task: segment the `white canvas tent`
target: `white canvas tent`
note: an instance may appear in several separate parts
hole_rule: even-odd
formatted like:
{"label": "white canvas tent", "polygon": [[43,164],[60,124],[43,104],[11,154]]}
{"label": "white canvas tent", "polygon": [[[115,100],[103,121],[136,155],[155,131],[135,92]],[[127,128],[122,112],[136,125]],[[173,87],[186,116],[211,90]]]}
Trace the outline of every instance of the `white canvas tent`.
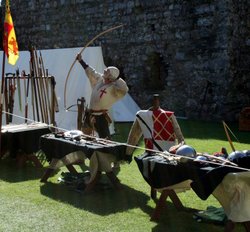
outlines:
{"label": "white canvas tent", "polygon": [[[64,110],[64,89],[65,81],[71,65],[73,63],[77,53],[82,49],[80,48],[66,48],[64,49],[57,49],[39,50],[38,52],[42,54],[45,69],[48,69],[49,75],[54,76],[56,83],[56,91],[59,110],[55,115],[56,122],[58,127],[68,130],[77,129],[77,107],[71,107],[75,112]],[[81,65],[77,61],[71,72],[67,86],[66,102],[66,106],[76,105],[78,98],[84,97],[88,106],[90,98],[91,90],[90,84]],[[118,102],[112,107],[111,114],[114,121],[125,122],[134,121],[136,112],[140,109],[128,93],[123,99]],[[84,60],[98,71],[102,72],[105,67],[103,60],[102,50],[101,47],[87,47],[82,54]],[[25,70],[26,74],[30,73],[29,60],[30,62],[30,55],[29,51],[21,51],[20,56],[15,66],[9,65],[6,58],[5,73],[15,73],[17,67],[20,71]],[[18,104],[18,95],[16,90],[15,97],[14,114],[24,117],[23,111],[20,111]],[[12,121],[15,123],[23,123],[25,119],[14,116]],[[32,114],[29,109],[28,118],[32,118]],[[22,99],[23,105],[25,104],[23,95]],[[3,118],[3,125],[5,121]]]}

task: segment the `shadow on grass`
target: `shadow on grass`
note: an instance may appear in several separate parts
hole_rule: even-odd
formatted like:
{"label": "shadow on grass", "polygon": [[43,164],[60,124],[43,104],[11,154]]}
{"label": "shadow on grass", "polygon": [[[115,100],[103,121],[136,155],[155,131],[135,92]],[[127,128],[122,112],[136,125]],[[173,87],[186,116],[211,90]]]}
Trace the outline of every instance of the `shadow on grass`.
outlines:
{"label": "shadow on grass", "polygon": [[145,194],[141,192],[131,188],[129,186],[123,185],[123,189],[119,190],[114,189],[111,185],[100,186],[100,184],[94,188],[94,190],[89,193],[81,193],[77,192],[75,186],[67,186],[63,184],[54,183],[48,182],[41,186],[40,189],[40,193],[52,199],[69,204],[75,207],[100,215],[107,215],[125,211],[135,208],[140,208],[149,215],[152,211],[152,208],[146,205],[150,198]]}
{"label": "shadow on grass", "polygon": [[45,168],[38,168],[29,163],[26,164],[22,167],[18,167],[15,159],[7,159],[5,160],[1,160],[0,163],[0,179],[4,181],[12,183],[25,181],[29,180],[33,180],[40,179],[42,175],[45,171]]}
{"label": "shadow on grass", "polygon": [[223,231],[223,225],[216,225],[212,223],[197,223],[193,217],[195,209],[192,211],[186,212],[188,211],[179,211],[175,208],[173,204],[169,202],[167,202],[167,207],[164,208],[158,221],[157,220],[157,225],[150,231],[155,232],[166,232],[164,231],[173,232],[182,232],[193,231],[206,232],[208,231],[219,232]]}

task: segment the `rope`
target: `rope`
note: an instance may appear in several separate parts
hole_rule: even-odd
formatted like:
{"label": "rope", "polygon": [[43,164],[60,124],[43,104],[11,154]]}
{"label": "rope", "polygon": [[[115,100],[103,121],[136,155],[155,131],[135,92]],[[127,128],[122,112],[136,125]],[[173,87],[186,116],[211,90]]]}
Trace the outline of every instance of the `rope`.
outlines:
{"label": "rope", "polygon": [[[150,149],[144,147],[136,146],[125,143],[114,141],[106,139],[100,138],[93,136],[84,134],[85,137],[90,138],[97,141],[103,142],[107,144],[111,144],[124,146],[133,148],[135,149],[146,150],[150,152],[156,153],[156,154],[161,156],[167,159],[174,157],[184,158],[187,159],[191,160],[195,160],[195,158],[184,156],[173,154],[166,151],[161,151]],[[226,167],[229,167],[245,171],[250,171],[250,169],[237,166],[237,164],[231,162],[211,155],[206,154],[206,156],[210,156],[212,158],[210,159],[215,159],[219,160],[224,163],[221,164],[221,163],[205,160],[199,160],[199,162],[204,163],[212,164],[214,165]],[[18,118],[27,120],[27,121],[35,123],[40,123],[40,122],[14,114],[15,113],[10,113],[5,111],[1,111],[6,114],[11,115]],[[69,130],[55,126],[49,124],[43,123],[46,125],[51,128],[53,128],[60,131],[69,131]],[[230,164],[225,164],[228,163]]]}

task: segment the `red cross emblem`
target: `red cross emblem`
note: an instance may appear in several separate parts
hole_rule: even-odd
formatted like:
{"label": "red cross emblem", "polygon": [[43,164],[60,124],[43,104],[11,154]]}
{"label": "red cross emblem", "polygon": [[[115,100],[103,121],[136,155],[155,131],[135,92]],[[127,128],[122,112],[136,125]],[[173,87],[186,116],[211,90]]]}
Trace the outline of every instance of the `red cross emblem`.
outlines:
{"label": "red cross emblem", "polygon": [[107,89],[104,89],[100,90],[100,97],[101,99],[103,95],[107,93],[106,90]]}

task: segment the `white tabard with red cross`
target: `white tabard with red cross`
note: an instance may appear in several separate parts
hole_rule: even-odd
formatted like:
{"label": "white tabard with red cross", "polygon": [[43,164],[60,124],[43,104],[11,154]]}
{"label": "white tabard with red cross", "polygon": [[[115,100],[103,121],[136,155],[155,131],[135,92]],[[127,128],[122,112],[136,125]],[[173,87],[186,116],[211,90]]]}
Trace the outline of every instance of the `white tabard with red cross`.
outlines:
{"label": "white tabard with red cross", "polygon": [[102,74],[96,72],[92,67],[88,67],[85,71],[90,81],[92,89],[92,93],[91,95],[89,108],[96,111],[101,110],[109,110],[115,102],[124,97],[128,90],[127,84],[124,80],[120,78],[117,80],[109,83],[105,83],[104,79]]}
{"label": "white tabard with red cross", "polygon": [[174,131],[171,119],[173,112],[167,111],[165,111],[159,108],[159,109],[151,111],[149,110],[142,110],[138,111],[137,116],[138,121],[140,125],[144,139],[145,144],[146,148],[155,150],[159,150],[159,148],[154,144],[153,140],[160,146],[162,150],[169,150],[170,147],[176,144]]}

